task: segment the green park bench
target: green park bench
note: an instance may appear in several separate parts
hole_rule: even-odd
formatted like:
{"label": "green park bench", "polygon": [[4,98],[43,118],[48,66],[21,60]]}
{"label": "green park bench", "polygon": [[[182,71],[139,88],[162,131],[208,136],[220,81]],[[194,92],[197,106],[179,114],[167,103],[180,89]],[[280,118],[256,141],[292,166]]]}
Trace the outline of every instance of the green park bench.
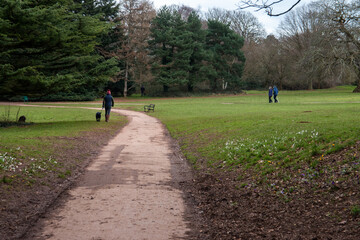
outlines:
{"label": "green park bench", "polygon": [[23,99],[24,103],[29,101],[28,97],[27,96],[23,96]]}
{"label": "green park bench", "polygon": [[155,104],[151,104],[149,105],[145,105],[144,108],[144,112],[149,112],[151,109],[154,113]]}

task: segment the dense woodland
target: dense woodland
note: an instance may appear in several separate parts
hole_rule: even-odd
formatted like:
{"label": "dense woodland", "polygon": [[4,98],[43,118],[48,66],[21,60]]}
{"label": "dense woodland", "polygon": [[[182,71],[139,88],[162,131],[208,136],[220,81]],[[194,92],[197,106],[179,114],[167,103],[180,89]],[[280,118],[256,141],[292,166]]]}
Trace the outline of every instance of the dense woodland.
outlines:
{"label": "dense woodland", "polygon": [[91,100],[102,95],[105,89],[110,88],[116,96],[129,96],[144,86],[147,96],[229,92],[239,92],[245,89],[263,89],[275,84],[281,89],[297,90],[325,88],[343,84],[353,84],[358,86],[355,91],[360,89],[360,2],[356,0],[349,1],[341,0],[315,1],[311,4],[293,9],[285,15],[276,35],[267,35],[262,25],[249,11],[239,10],[229,11],[221,9],[212,9],[204,13],[186,6],[165,6],[156,10],[149,0],[56,0],[1,0],[0,8],[0,99],[17,101],[24,95],[33,100]]}

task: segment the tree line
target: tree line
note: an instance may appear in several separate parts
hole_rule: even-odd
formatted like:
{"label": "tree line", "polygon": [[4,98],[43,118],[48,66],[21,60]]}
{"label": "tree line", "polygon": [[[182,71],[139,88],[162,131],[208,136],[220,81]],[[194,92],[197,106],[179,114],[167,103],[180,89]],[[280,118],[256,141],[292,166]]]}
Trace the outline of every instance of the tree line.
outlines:
{"label": "tree line", "polygon": [[119,3],[111,0],[64,0],[58,1],[46,0],[5,0],[0,3],[0,80],[0,94],[2,99],[16,99],[20,96],[29,96],[33,99],[46,100],[90,100],[99,95],[107,88],[112,88],[114,92],[126,96],[141,85],[161,85],[164,92],[173,87],[185,87],[192,92],[195,84],[206,81],[213,91],[230,86],[236,88],[240,81],[245,59],[241,49],[244,39],[232,31],[227,25],[214,21],[209,21],[205,30],[199,15],[194,11],[190,11],[187,16],[180,13],[180,8],[163,6],[157,13],[152,4],[145,0],[125,0]]}
{"label": "tree line", "polygon": [[96,51],[96,47],[101,43],[104,32],[109,29],[109,19],[116,15],[116,4],[112,1],[104,1],[100,2],[94,1],[66,0],[41,0],[37,1],[29,0],[1,0],[0,5],[0,95],[2,99],[13,99],[20,95],[24,95],[35,98],[50,100],[61,100],[66,99],[73,100],[90,99],[103,88],[109,77],[119,71],[118,63],[113,58],[106,58]]}
{"label": "tree line", "polygon": [[116,95],[128,96],[141,86],[145,86],[148,93],[161,94],[174,90],[182,92],[206,91],[210,92],[229,91],[237,91],[243,89],[260,89],[276,83],[282,89],[303,89],[324,88],[346,83],[355,83],[359,85],[360,74],[359,67],[359,2],[340,0],[319,1],[288,13],[280,28],[279,36],[267,35],[264,28],[251,13],[235,10],[211,9],[205,14],[186,6],[165,6],[156,11],[152,3],[146,0],[123,0],[119,2],[112,0],[2,0],[0,6],[0,99],[14,99],[25,95],[37,100],[90,100],[101,95],[106,88],[111,88]]}
{"label": "tree line", "polygon": [[246,45],[245,53],[247,57],[247,63],[244,75],[244,81],[251,84],[250,88],[258,84],[261,86],[275,84],[281,88],[286,89],[317,89],[331,87],[343,84],[353,84],[358,87],[354,90],[359,92],[360,88],[360,1],[330,0],[327,1],[315,1],[310,4],[296,9],[286,14],[284,19],[280,24],[278,37],[271,35],[257,42],[253,42]]}

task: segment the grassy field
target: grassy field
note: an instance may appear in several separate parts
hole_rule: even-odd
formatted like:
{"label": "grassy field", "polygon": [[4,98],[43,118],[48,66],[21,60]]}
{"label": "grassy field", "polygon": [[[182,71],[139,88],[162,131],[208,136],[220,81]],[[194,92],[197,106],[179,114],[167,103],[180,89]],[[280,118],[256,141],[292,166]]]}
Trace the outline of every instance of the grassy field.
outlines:
{"label": "grassy field", "polygon": [[[117,128],[125,123],[125,118],[114,115],[109,123],[95,121],[95,116],[96,110],[55,108],[45,107],[20,107],[8,105],[0,106],[0,121],[6,124],[16,122],[16,118],[22,115],[26,116],[26,124],[22,125],[14,125],[0,128],[0,174],[2,182],[8,183],[14,180],[22,180],[26,179],[27,183],[31,182],[38,177],[43,177],[49,174],[58,173],[60,177],[64,177],[64,173],[70,174],[69,170],[73,166],[63,166],[62,162],[55,158],[57,153],[64,151],[71,151],[76,145],[78,141],[86,141],[85,135],[90,132],[100,133],[101,132],[108,132],[108,134],[115,134],[112,130]],[[82,161],[79,159],[73,162]]]}
{"label": "grassy field", "polygon": [[[307,182],[315,182],[317,178],[323,177],[321,185],[327,185],[355,175],[359,175],[360,158],[356,155],[355,151],[347,151],[346,155],[339,161],[332,163],[326,163],[327,157],[355,145],[360,139],[360,126],[358,122],[360,115],[360,94],[352,93],[353,87],[346,86],[327,90],[305,91],[281,91],[279,97],[279,103],[268,104],[267,92],[255,91],[250,91],[245,95],[241,95],[221,97],[188,98],[153,100],[145,100],[157,105],[155,112],[150,114],[160,119],[168,128],[172,136],[178,140],[185,155],[198,169],[212,169],[216,171],[229,171],[240,168],[238,179],[239,183],[238,187],[258,187],[259,184],[273,186],[275,182],[285,182],[290,179],[300,179]],[[285,184],[277,187],[288,194],[300,186],[298,182],[293,184]],[[136,110],[141,110],[140,105]]]}
{"label": "grassy field", "polygon": [[[306,91],[282,91],[279,96],[279,103],[267,104],[267,93],[259,91],[250,91],[245,95],[224,96],[193,98],[159,99],[138,99],[118,100],[115,107],[132,109],[141,111],[144,103],[156,103],[156,111],[152,114],[166,124],[172,136],[179,140],[182,149],[186,157],[193,163],[195,168],[206,167],[231,169],[240,166],[246,169],[252,169],[264,177],[280,169],[289,168],[293,170],[308,168],[316,168],[324,157],[332,153],[337,152],[348,146],[354,145],[360,135],[360,126],[356,123],[360,116],[360,95],[352,93],[352,87],[346,86],[328,90]],[[45,137],[66,136],[70,137],[92,128],[96,129],[100,126],[93,119],[95,110],[73,109],[33,108],[21,107],[18,114],[19,107],[2,106],[0,110],[3,114],[3,118],[15,118],[15,115],[27,115],[27,121],[38,123],[33,126],[25,126],[21,128],[12,128],[0,129],[1,153],[15,154],[18,147],[30,155],[42,158],[52,154],[46,151],[48,143],[40,138]],[[93,103],[73,103],[66,106],[98,106]],[[32,150],[34,146],[40,146],[42,151]]]}
{"label": "grassy field", "polygon": [[[281,234],[298,230],[298,221],[307,229],[299,234],[309,240],[318,235],[320,240],[334,236],[337,240],[349,235],[359,236],[360,202],[359,194],[360,178],[360,94],[351,93],[354,87],[345,86],[333,89],[309,91],[280,91],[278,104],[268,104],[267,91],[249,91],[243,95],[182,98],[116,98],[115,108],[143,111],[144,104],[156,104],[155,111],[148,114],[158,118],[164,123],[173,137],[178,140],[183,153],[197,171],[193,181],[196,189],[192,194],[198,203],[198,208],[209,221],[202,226],[206,232],[228,239],[230,229],[235,236],[243,236],[248,239],[247,231],[252,233],[259,232],[271,239],[280,239]],[[0,106],[0,121],[14,121],[17,116],[25,115],[30,125],[0,127],[0,190],[3,197],[8,196],[9,210],[12,202],[17,202],[18,193],[27,191],[22,199],[29,199],[39,189],[56,187],[71,176],[74,169],[81,169],[80,162],[92,154],[90,146],[96,146],[98,150],[126,121],[123,117],[113,115],[109,124],[95,122],[95,110],[42,107],[22,107],[8,106]],[[42,103],[42,105],[63,105],[69,107],[101,107],[101,100],[94,102],[70,103]],[[270,236],[279,226],[285,227],[275,238]],[[17,220],[5,221],[12,213],[3,218],[3,225]],[[101,144],[96,140],[101,132],[103,136]],[[44,202],[40,194],[37,202]],[[221,239],[215,236],[205,239]],[[22,220],[27,223],[27,216]],[[257,218],[254,213],[260,214]]]}
{"label": "grassy field", "polygon": [[[243,95],[182,98],[165,98],[161,99],[139,98],[116,99],[115,108],[143,111],[144,104],[156,104],[155,111],[148,114],[158,118],[164,123],[173,137],[178,140],[183,153],[197,171],[192,180],[195,189],[191,193],[198,204],[197,208],[207,220],[202,227],[203,233],[212,237],[198,239],[230,239],[229,234],[251,240],[250,234],[258,233],[265,239],[282,239],[283,234],[299,232],[296,236],[307,239],[329,239],[355,239],[359,236],[360,202],[359,194],[360,178],[360,94],[351,93],[354,87],[346,86],[333,89],[309,91],[280,91],[278,103],[268,104],[267,91],[249,91]],[[7,196],[5,209],[13,209],[3,219],[2,225],[13,222],[17,224],[18,219],[8,220],[19,207],[10,205],[18,201],[18,193],[27,191],[22,199],[40,195],[39,199],[31,202],[43,202],[42,194],[33,194],[40,189],[51,189],[72,175],[74,169],[81,169],[79,162],[90,154],[89,145],[99,148],[110,138],[104,136],[111,134],[125,124],[125,118],[113,115],[109,124],[95,122],[95,110],[41,107],[21,107],[18,115],[18,107],[0,106],[0,121],[15,120],[16,116],[25,115],[30,125],[0,127],[0,190],[3,197]],[[94,102],[72,103],[53,103],[49,104],[79,107],[101,107],[101,100]],[[103,133],[103,142],[99,144],[96,139]],[[24,204],[30,208],[34,205]]]}
{"label": "grassy field", "polygon": [[[327,169],[318,168],[325,157],[353,145],[359,140],[360,132],[360,127],[357,122],[360,116],[360,95],[352,93],[353,86],[345,86],[333,89],[310,91],[281,91],[279,97],[279,103],[268,104],[267,91],[250,91],[245,95],[203,97],[195,98],[155,99],[117,99],[115,107],[142,111],[144,104],[152,103],[156,104],[156,111],[150,114],[160,119],[168,128],[172,136],[178,140],[185,156],[193,163],[195,168],[208,168],[229,170],[240,167],[245,170],[249,170],[257,176],[255,182],[267,181],[270,175],[280,174],[283,179],[292,178],[295,172],[320,174]],[[98,129],[99,125],[93,120],[95,111],[74,109],[30,108],[20,108],[20,115],[27,115],[28,121],[38,123],[33,126],[26,126],[22,128],[12,128],[0,129],[1,152],[16,155],[19,148],[28,155],[43,158],[52,154],[46,151],[48,142],[42,140],[42,137],[62,136],[73,136],[87,129]],[[96,106],[100,103],[69,103],[65,106]],[[239,181],[243,181],[242,185],[249,185],[249,176],[243,176],[239,174]],[[359,156],[351,155],[349,161],[360,162]],[[18,108],[14,107],[10,111],[13,117],[17,114]],[[8,113],[7,107],[1,107],[0,112]],[[40,146],[41,151],[32,150],[32,146]]]}
{"label": "grassy field", "polygon": [[315,91],[281,92],[279,96],[280,103],[268,104],[265,92],[250,92],[246,95],[227,97],[184,99],[153,101],[156,105],[156,110],[153,115],[161,119],[168,127],[173,137],[181,140],[184,149],[188,155],[195,155],[185,149],[198,149],[202,156],[209,160],[209,163],[222,164],[226,159],[226,164],[238,164],[255,165],[259,160],[282,161],[288,161],[292,158],[295,162],[302,161],[313,162],[313,156],[321,156],[341,149],[357,140],[360,132],[360,126],[356,123],[360,116],[360,95],[352,93],[350,87],[342,87],[338,89]]}
{"label": "grassy field", "polygon": [[[339,151],[345,147],[353,144],[359,139],[360,127],[357,122],[360,116],[360,95],[352,93],[353,86],[345,86],[332,89],[309,91],[282,91],[279,96],[279,103],[268,104],[267,91],[249,91],[244,95],[165,99],[148,99],[130,98],[125,101],[121,99],[117,100],[115,107],[143,111],[143,104],[156,103],[156,111],[150,114],[160,119],[168,128],[172,136],[180,141],[182,149],[187,157],[196,165],[199,159],[206,159],[206,163],[211,166],[225,165],[230,167],[240,165],[260,168],[266,164],[266,171],[271,171],[271,165],[276,164],[298,168],[304,163],[315,167],[321,159],[328,154]],[[94,103],[75,103],[68,106],[94,106]]]}

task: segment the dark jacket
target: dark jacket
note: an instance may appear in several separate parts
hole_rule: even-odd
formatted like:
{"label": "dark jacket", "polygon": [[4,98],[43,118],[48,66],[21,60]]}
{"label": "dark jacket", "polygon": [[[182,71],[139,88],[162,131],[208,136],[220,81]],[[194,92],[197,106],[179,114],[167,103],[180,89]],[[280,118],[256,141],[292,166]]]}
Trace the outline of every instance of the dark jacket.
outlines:
{"label": "dark jacket", "polygon": [[270,98],[273,94],[273,89],[271,89],[273,88],[269,89],[269,94],[268,94]]}
{"label": "dark jacket", "polygon": [[113,97],[109,94],[108,94],[104,97],[103,102],[103,109],[104,107],[107,108],[112,107],[114,106],[114,102]]}

